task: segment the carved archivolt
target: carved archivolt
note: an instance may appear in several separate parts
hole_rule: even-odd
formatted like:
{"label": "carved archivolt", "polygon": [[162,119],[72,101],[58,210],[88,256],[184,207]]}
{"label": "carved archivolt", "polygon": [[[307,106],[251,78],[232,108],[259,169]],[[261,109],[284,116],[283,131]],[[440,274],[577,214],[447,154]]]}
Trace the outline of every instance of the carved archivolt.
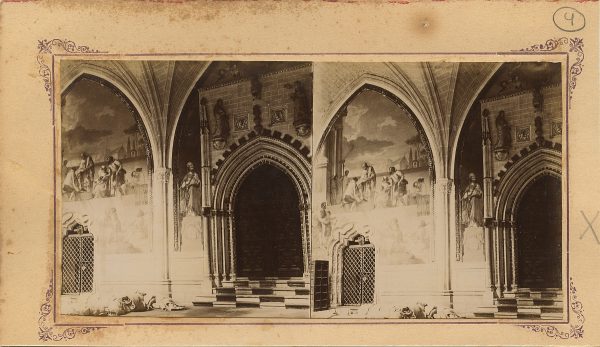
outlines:
{"label": "carved archivolt", "polygon": [[[233,211],[234,202],[240,186],[247,176],[256,168],[262,165],[268,164],[276,167],[290,177],[298,194],[304,261],[304,272],[307,277],[310,264],[310,253],[311,227],[309,222],[311,195],[311,166],[306,147],[302,147],[300,142],[292,139],[288,134],[279,138],[280,133],[267,133],[263,131],[260,136],[253,132],[249,136],[249,140],[246,136],[224,153],[224,159],[217,161],[217,169],[214,169],[214,187],[213,210],[218,211]],[[231,220],[219,222],[219,217],[213,217],[216,235],[229,235],[229,245],[223,245],[229,264],[223,268],[230,269],[229,278],[235,279],[236,260],[235,253],[235,230],[234,216],[230,212]]]}
{"label": "carved archivolt", "polygon": [[497,200],[495,215],[497,221],[510,221],[514,215],[518,204],[518,200],[522,194],[535,180],[544,175],[551,175],[561,180],[562,178],[562,153],[560,144],[554,144],[548,141],[541,147],[534,144],[512,157],[510,161],[505,165],[505,169],[499,172],[499,178],[494,181]]}

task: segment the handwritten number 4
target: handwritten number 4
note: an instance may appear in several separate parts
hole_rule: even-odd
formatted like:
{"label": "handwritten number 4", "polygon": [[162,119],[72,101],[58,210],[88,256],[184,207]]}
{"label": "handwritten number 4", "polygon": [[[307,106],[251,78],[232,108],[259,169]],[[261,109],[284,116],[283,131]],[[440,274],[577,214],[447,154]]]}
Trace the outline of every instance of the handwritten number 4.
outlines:
{"label": "handwritten number 4", "polygon": [[[566,21],[570,21],[572,27],[573,25],[574,27],[574,22],[575,14],[572,12],[565,12],[564,14],[564,18]],[[570,17],[567,16],[570,14]]]}

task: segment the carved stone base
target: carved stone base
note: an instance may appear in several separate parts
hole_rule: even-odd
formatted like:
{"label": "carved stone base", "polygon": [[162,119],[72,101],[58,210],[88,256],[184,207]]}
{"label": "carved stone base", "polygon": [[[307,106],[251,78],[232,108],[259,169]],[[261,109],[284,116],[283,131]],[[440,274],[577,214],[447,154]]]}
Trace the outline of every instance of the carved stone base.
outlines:
{"label": "carved stone base", "polygon": [[199,255],[204,247],[203,243],[202,230],[202,217],[198,216],[185,216],[182,221],[182,239],[181,252],[198,252]]}
{"label": "carved stone base", "polygon": [[484,253],[484,231],[482,227],[472,226],[473,225],[464,228],[463,245],[464,249],[463,262],[482,262],[485,260]]}

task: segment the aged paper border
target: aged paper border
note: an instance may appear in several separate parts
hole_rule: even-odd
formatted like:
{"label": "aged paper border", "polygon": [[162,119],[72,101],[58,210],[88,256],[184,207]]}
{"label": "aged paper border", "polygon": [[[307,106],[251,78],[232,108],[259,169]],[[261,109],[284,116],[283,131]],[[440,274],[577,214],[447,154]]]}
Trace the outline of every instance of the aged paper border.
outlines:
{"label": "aged paper border", "polygon": [[[259,325],[264,324],[259,322],[194,322],[189,318],[185,318],[188,322],[183,323],[181,319],[171,322],[172,317],[156,322],[96,323],[91,324],[71,322],[63,323],[57,319],[57,295],[56,290],[58,254],[57,243],[58,232],[54,232],[53,269],[49,286],[46,292],[45,300],[40,308],[39,329],[39,340],[44,341],[60,341],[73,339],[79,335],[83,335],[112,326],[137,325],[227,325],[231,324],[250,325]],[[577,85],[577,77],[583,72],[584,44],[580,37],[563,37],[547,39],[544,44],[537,44],[517,50],[502,52],[418,53],[431,56],[447,56],[452,55],[461,56],[493,54],[498,55],[522,55],[535,58],[545,55],[558,56],[566,59],[564,77],[566,81],[565,116],[565,165],[566,194],[569,194],[568,173],[568,119],[574,91]],[[420,322],[396,320],[386,322],[385,324],[408,324],[415,323],[426,324],[507,324],[519,326],[555,339],[581,339],[584,335],[584,324],[585,320],[583,304],[578,298],[574,280],[569,274],[569,258],[568,254],[569,242],[569,202],[567,198],[566,210],[567,222],[567,258],[566,270],[568,282],[566,306],[567,310],[567,321],[550,321],[543,324],[539,321],[521,322],[513,320],[503,321],[494,320],[444,321],[424,321]],[[111,53],[84,46],[67,39],[43,39],[38,42],[39,53],[36,58],[39,65],[39,73],[50,103],[53,122],[55,125],[57,118],[55,111],[56,100],[61,97],[56,86],[59,58],[98,59],[111,59]],[[280,325],[311,324],[349,324],[336,321],[325,322],[318,320],[313,322],[300,319],[296,322],[275,320],[266,324]],[[181,57],[198,57],[203,55],[191,53],[167,53],[159,56]],[[158,55],[129,53],[126,57],[153,59]],[[355,321],[351,324],[380,324],[384,322]],[[55,229],[57,225],[58,212],[55,211],[54,218]],[[399,56],[411,55],[414,53],[398,53]],[[55,135],[55,149],[59,146]],[[54,206],[57,206],[55,185],[55,195]],[[58,170],[55,159],[55,175]],[[572,312],[575,320],[571,322]],[[373,57],[378,53],[371,53]]]}
{"label": "aged paper border", "polygon": [[[20,343],[123,344],[214,344],[218,343],[255,344],[300,344],[305,343],[334,344],[430,343],[442,341],[446,344],[501,344],[507,341],[529,344],[590,344],[600,341],[597,329],[593,329],[597,322],[598,308],[593,301],[596,278],[597,248],[590,231],[585,240],[579,240],[586,227],[596,228],[593,217],[598,206],[594,202],[593,192],[598,191],[594,184],[599,176],[590,169],[590,191],[583,189],[582,175],[572,168],[570,172],[576,177],[573,181],[578,196],[574,199],[569,224],[572,239],[577,241],[575,259],[577,265],[573,283],[569,280],[569,285],[577,285],[577,297],[571,300],[571,304],[581,300],[585,305],[586,330],[584,336],[567,340],[557,336],[548,339],[547,325],[532,325],[523,329],[511,329],[506,325],[501,326],[464,324],[453,325],[452,330],[423,321],[424,324],[401,325],[391,322],[337,323],[317,321],[318,324],[300,322],[290,325],[276,324],[268,320],[261,326],[242,328],[238,322],[215,320],[217,324],[204,328],[198,326],[188,327],[184,325],[171,329],[159,329],[151,322],[152,327],[140,327],[130,326],[125,323],[99,325],[93,320],[87,320],[84,326],[53,325],[53,320],[43,321],[58,340],[40,341],[40,320],[48,309],[48,318],[53,317],[53,296],[48,297],[48,291],[54,284],[49,268],[43,268],[39,259],[53,255],[47,254],[44,235],[47,213],[52,207],[52,199],[47,207],[40,204],[34,207],[34,212],[42,214],[38,217],[34,214],[36,230],[27,230],[28,234],[40,235],[42,241],[35,243],[37,254],[29,261],[39,267],[30,286],[21,289],[30,300],[19,308],[8,304],[0,306],[0,342],[5,343]],[[577,76],[586,78],[576,79],[577,93],[568,95],[570,100],[574,95],[576,101],[565,100],[576,112],[576,120],[564,127],[575,124],[575,128],[582,129],[582,124],[589,128],[577,134],[573,133],[575,140],[570,143],[570,155],[576,158],[573,162],[581,164],[577,156],[599,155],[597,136],[589,136],[598,132],[597,102],[585,99],[598,91],[597,68],[598,29],[593,20],[598,18],[598,7],[596,2],[565,2],[537,4],[522,2],[511,5],[504,2],[493,4],[486,10],[474,2],[451,1],[431,5],[418,1],[395,1],[380,6],[372,2],[366,4],[336,3],[314,1],[306,4],[304,10],[316,12],[332,13],[361,12],[367,9],[366,16],[375,22],[380,20],[378,13],[392,8],[396,16],[398,8],[406,9],[409,17],[405,30],[413,36],[404,47],[395,44],[403,38],[395,35],[377,41],[366,20],[360,25],[368,32],[363,32],[364,42],[349,44],[347,50],[362,51],[366,59],[373,59],[371,50],[384,52],[385,60],[399,52],[413,52],[424,60],[428,56],[425,52],[438,45],[448,51],[449,44],[440,41],[440,37],[456,45],[456,56],[462,56],[479,47],[484,51],[495,51],[504,48],[536,51],[543,55],[544,51],[553,46],[547,46],[546,38],[560,38],[566,35],[579,37],[578,33],[564,33],[552,26],[551,12],[562,6],[575,6],[588,16],[588,28],[580,33],[586,44],[586,56],[585,73]],[[0,93],[0,109],[11,114],[7,117],[3,113],[0,125],[10,125],[2,133],[28,129],[27,120],[35,120],[42,124],[32,134],[42,134],[39,144],[48,137],[48,102],[45,98],[44,77],[38,73],[39,64],[36,60],[38,51],[38,40],[57,38],[65,43],[73,41],[112,52],[135,51],[170,56],[163,52],[191,51],[188,47],[201,47],[196,51],[213,52],[208,59],[231,59],[241,52],[263,51],[263,60],[278,56],[275,52],[281,52],[284,58],[291,48],[279,43],[256,45],[252,50],[246,42],[239,42],[235,49],[228,49],[228,44],[195,42],[182,36],[174,43],[162,36],[145,41],[134,42],[132,32],[111,36],[110,31],[118,28],[107,28],[108,35],[93,32],[93,25],[82,24],[87,18],[87,4],[80,4],[58,0],[11,4],[7,0],[2,6],[4,23],[0,32],[2,64],[2,89]],[[190,14],[184,0],[173,4],[170,0],[155,1],[151,4],[135,0],[123,6],[112,3],[92,3],[103,11],[94,14],[98,17],[119,11],[131,20],[132,25],[139,29],[142,22],[156,20],[156,14],[165,14],[191,25],[222,21],[224,15],[216,13],[225,8],[232,8],[240,4],[229,5],[222,2],[207,2],[214,9]],[[24,297],[17,292],[17,286],[29,285],[11,262],[24,249],[23,242],[15,241],[12,247],[8,243],[12,236],[4,230],[17,225],[15,219],[20,217],[18,210],[14,217],[9,217],[9,211],[1,210],[0,233],[5,243],[0,244],[4,249],[2,261],[9,266],[0,263],[0,301]],[[26,111],[34,110],[39,115],[25,117],[22,125],[15,127],[12,121],[17,116],[26,116],[25,112],[18,112],[19,105],[8,105],[8,100],[22,100],[6,90],[6,86],[13,86],[15,78],[22,78],[26,87],[25,92],[31,94],[33,106],[23,107]],[[300,12],[284,12],[291,7],[286,4],[278,5],[264,1],[254,6],[242,6],[228,14],[232,17],[242,14],[248,18],[260,11],[288,19]],[[489,25],[476,28],[464,14],[473,15],[474,8],[481,17],[493,22],[498,19],[513,16],[517,19],[515,26],[524,34],[520,37],[502,37],[501,31],[507,28]],[[0,173],[5,174],[11,170],[24,174],[23,181],[47,174],[47,170],[39,173],[40,168],[22,170],[25,165],[14,156],[7,155],[9,163],[0,164]],[[323,40],[316,39],[316,49],[307,46],[306,40],[297,42],[297,51],[306,52],[299,55],[308,60],[313,57],[335,61],[335,54],[313,55],[312,50],[323,50]],[[457,31],[481,29],[480,33],[470,33],[469,37],[452,37],[451,33],[440,33],[447,23],[446,18],[454,18]],[[140,5],[147,6],[148,18],[144,18],[139,11]],[[10,64],[14,64],[22,75],[10,74]],[[4,152],[9,144],[0,137],[0,150]],[[126,54],[106,53],[106,57],[125,58]],[[178,30],[183,31],[181,25],[176,28],[165,28],[165,32],[174,33]],[[17,20],[23,20],[24,26],[15,31]],[[522,18],[531,23],[531,31],[527,31]],[[44,142],[42,148],[45,155],[50,144]],[[332,46],[342,51],[343,43],[337,43]],[[347,29],[348,25],[341,21],[337,26]],[[599,163],[598,159],[590,158],[592,166]],[[563,325],[555,334],[566,333]],[[23,32],[23,37],[18,39],[16,34],[19,30]],[[80,52],[82,59],[93,56]],[[326,36],[336,35],[337,31],[331,30]],[[35,182],[45,189],[45,182]],[[572,314],[569,319],[572,324],[576,323]],[[13,193],[10,189],[4,204]],[[53,225],[48,225],[48,232],[54,230]],[[32,237],[25,237],[26,242],[31,242]],[[576,61],[576,56],[571,53],[572,61]],[[1,296],[5,293],[9,293],[8,299]],[[159,331],[159,335],[153,335],[151,331]],[[58,54],[59,48],[50,48]],[[65,56],[76,57],[74,52]],[[387,43],[391,49],[382,48]],[[548,11],[542,11],[541,7],[547,7]],[[8,62],[9,58],[20,62]],[[584,313],[582,303],[578,307]],[[17,14],[16,7],[23,9]],[[217,35],[220,40],[227,36]],[[349,60],[345,55],[340,60]],[[539,331],[532,334],[529,330]],[[55,217],[51,212],[50,219]]]}

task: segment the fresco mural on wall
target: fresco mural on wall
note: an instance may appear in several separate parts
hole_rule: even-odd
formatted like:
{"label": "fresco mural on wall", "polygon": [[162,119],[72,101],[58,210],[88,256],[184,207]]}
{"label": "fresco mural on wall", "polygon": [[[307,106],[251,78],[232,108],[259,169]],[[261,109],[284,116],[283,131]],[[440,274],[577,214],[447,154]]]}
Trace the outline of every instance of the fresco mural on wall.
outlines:
{"label": "fresco mural on wall", "polygon": [[74,226],[83,223],[88,231],[93,233],[105,253],[137,253],[149,251],[152,247],[151,232],[151,211],[149,201],[149,177],[147,144],[133,113],[132,109],[120,95],[108,84],[91,78],[83,77],[71,85],[62,98],[61,144],[62,150],[62,182],[63,214],[71,217],[72,224],[63,226],[63,233],[69,233]]}
{"label": "fresco mural on wall", "polygon": [[341,112],[328,136],[323,150],[328,159],[327,202],[322,202],[316,218],[318,222],[315,226],[313,252],[326,256],[332,242],[347,228],[367,230],[365,237],[378,248],[380,265],[424,264],[430,260],[432,224],[430,209],[432,179],[430,172],[430,157],[429,150],[407,112],[391,99],[374,90],[364,90],[353,98],[347,105],[345,112]]}

